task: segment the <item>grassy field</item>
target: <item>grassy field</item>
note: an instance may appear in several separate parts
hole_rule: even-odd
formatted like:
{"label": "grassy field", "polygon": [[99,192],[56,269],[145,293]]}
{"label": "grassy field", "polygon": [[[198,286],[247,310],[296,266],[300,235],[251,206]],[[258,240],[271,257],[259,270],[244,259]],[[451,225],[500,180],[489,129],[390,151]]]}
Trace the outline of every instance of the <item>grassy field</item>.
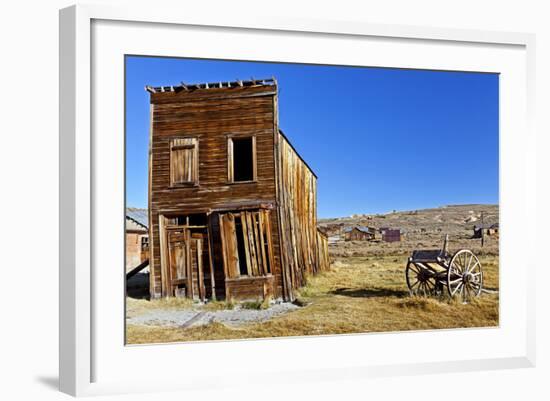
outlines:
{"label": "grassy field", "polygon": [[[183,329],[178,327],[164,327],[148,325],[127,325],[127,344],[273,337],[376,332],[498,326],[498,293],[484,294],[467,305],[447,298],[422,298],[409,296],[405,282],[404,271],[406,260],[405,256],[373,256],[352,256],[335,258],[330,271],[310,278],[307,285],[300,290],[298,301],[304,307],[262,323],[253,323],[236,328],[217,323]],[[183,308],[191,306],[189,301],[177,299],[154,301],[128,299],[127,307],[128,317],[156,308]],[[498,255],[484,254],[479,256],[484,270],[484,287],[498,291]],[[222,303],[212,303],[208,308],[218,309],[233,306]]]}

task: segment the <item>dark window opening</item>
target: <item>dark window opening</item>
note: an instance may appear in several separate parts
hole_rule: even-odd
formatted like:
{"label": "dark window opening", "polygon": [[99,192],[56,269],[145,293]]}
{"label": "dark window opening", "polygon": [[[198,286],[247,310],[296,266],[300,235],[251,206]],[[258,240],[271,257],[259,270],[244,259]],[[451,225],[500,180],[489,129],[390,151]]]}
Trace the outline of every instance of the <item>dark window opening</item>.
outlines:
{"label": "dark window opening", "polygon": [[239,271],[241,276],[245,276],[248,275],[247,263],[246,256],[245,246],[243,238],[243,234],[242,223],[240,218],[235,218],[235,227],[237,243],[237,247],[239,263]]}
{"label": "dark window opening", "polygon": [[189,225],[194,226],[203,226],[207,224],[206,214],[192,214],[194,215],[189,215]]}
{"label": "dark window opening", "polygon": [[180,215],[173,218],[173,224],[181,226],[207,226],[207,216],[203,213],[199,213],[201,214]]}
{"label": "dark window opening", "polygon": [[237,182],[244,181],[250,181],[254,180],[254,172],[253,137],[249,137],[245,138],[232,138],[233,164],[233,181]]}

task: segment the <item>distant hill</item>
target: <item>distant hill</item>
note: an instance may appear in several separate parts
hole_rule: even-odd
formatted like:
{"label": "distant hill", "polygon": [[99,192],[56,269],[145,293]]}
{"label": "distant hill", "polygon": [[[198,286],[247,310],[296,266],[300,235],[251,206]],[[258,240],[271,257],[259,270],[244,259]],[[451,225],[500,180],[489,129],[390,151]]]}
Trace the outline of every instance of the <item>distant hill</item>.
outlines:
{"label": "distant hill", "polygon": [[322,219],[318,221],[319,226],[330,233],[335,233],[347,227],[358,225],[370,226],[377,228],[385,227],[401,229],[404,233],[418,233],[443,232],[451,235],[471,232],[474,226],[481,224],[482,214],[484,224],[493,224],[499,222],[499,205],[493,205],[468,204],[469,205],[452,205],[435,208],[393,212],[385,214],[357,215],[346,217]]}

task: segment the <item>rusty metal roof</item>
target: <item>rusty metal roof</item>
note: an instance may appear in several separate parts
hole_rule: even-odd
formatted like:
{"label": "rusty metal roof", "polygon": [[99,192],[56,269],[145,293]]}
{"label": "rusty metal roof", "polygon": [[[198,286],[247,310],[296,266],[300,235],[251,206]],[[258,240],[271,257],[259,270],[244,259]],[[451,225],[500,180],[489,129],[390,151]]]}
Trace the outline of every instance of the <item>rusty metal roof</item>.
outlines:
{"label": "rusty metal roof", "polygon": [[146,229],[148,229],[148,213],[147,209],[134,208],[128,207],[130,208],[126,208],[126,218],[127,218],[133,221]]}
{"label": "rusty metal roof", "polygon": [[353,230],[354,229],[356,229],[362,232],[367,233],[374,233],[376,230],[373,228],[372,228],[365,226],[354,226],[352,227],[348,227],[344,229],[344,232],[349,232]]}
{"label": "rusty metal roof", "polygon": [[498,229],[499,227],[499,223],[495,223],[491,224],[492,223],[487,223],[483,225],[479,224],[474,226],[474,230],[478,230],[482,228],[485,229]]}
{"label": "rusty metal roof", "polygon": [[190,91],[200,89],[218,89],[222,88],[226,89],[228,88],[264,86],[277,86],[277,81],[273,76],[272,78],[256,79],[252,78],[249,80],[223,81],[202,83],[186,83],[182,82],[176,85],[164,86],[152,86],[146,85],[145,90],[151,93],[173,92]]}

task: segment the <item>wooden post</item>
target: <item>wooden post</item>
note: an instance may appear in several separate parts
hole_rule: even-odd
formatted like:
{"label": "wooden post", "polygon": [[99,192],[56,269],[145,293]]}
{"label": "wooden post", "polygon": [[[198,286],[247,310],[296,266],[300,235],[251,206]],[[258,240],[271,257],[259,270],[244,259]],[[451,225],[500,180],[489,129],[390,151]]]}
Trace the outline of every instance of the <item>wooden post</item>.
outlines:
{"label": "wooden post", "polygon": [[484,235],[485,237],[484,230],[484,212],[482,212],[481,215],[481,247],[484,247]]}

